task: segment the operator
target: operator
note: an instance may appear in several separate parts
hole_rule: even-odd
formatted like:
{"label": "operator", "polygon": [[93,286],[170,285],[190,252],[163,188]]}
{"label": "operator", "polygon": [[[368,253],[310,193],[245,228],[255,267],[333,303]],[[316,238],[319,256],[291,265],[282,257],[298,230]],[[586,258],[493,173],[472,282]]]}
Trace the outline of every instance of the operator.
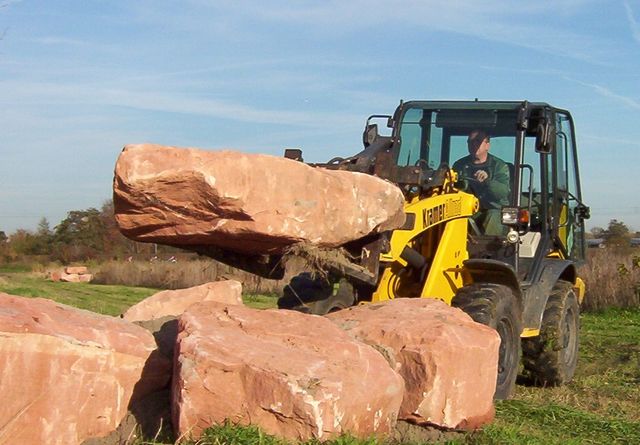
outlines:
{"label": "operator", "polygon": [[489,154],[490,140],[488,133],[480,129],[475,129],[470,132],[467,140],[469,155],[458,160],[454,163],[453,168],[459,176],[469,182],[471,190],[480,201],[480,210],[473,217],[484,234],[497,236],[505,233],[505,228],[501,222],[501,207],[509,204],[510,180],[510,173],[507,164],[497,157]]}

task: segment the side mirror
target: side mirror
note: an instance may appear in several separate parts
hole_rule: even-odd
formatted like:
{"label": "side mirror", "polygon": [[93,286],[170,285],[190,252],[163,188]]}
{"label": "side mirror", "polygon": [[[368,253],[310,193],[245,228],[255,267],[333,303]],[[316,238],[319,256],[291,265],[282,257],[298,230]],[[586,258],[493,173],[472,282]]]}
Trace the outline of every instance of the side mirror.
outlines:
{"label": "side mirror", "polygon": [[536,129],[536,152],[546,154],[550,153],[555,149],[556,137],[556,133],[555,126],[551,123],[553,122],[550,116],[546,116],[541,119]]}
{"label": "side mirror", "polygon": [[379,135],[378,131],[378,127],[376,123],[371,124],[367,124],[367,125],[363,134],[363,143],[365,148],[372,144],[377,139]]}
{"label": "side mirror", "polygon": [[285,158],[294,160],[304,162],[302,156],[302,151],[301,149],[293,148],[285,148],[284,155]]}
{"label": "side mirror", "polygon": [[590,218],[590,207],[587,206],[581,203],[576,207],[575,213],[579,221],[582,221]]}

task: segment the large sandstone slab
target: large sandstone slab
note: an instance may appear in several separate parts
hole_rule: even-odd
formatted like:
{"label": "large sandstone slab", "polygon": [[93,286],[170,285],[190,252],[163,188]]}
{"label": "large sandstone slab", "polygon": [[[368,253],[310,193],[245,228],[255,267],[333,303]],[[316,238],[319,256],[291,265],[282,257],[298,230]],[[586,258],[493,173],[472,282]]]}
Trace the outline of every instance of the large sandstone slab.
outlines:
{"label": "large sandstone slab", "polygon": [[174,429],[177,435],[198,437],[204,428],[228,419],[241,424],[256,424],[269,433],[293,440],[315,438],[324,439],[346,432],[362,437],[389,432],[395,423],[403,392],[403,379],[390,368],[383,356],[373,348],[355,340],[325,318],[292,311],[257,310],[241,306],[226,306],[211,302],[193,305],[179,318],[179,334],[174,364],[172,412]]}
{"label": "large sandstone slab", "polygon": [[243,304],[242,295],[242,284],[234,280],[212,282],[184,289],[161,291],[132,306],[123,314],[123,318],[131,322],[160,319],[169,316],[177,316],[181,314],[192,304],[205,301],[216,301],[224,304],[239,305]]}
{"label": "large sandstone slab", "polygon": [[290,159],[228,150],[208,151],[192,148],[180,148],[149,144],[126,145],[116,162],[114,181],[114,206],[116,219],[123,234],[133,240],[184,246],[212,246],[249,254],[280,253],[291,244],[305,242],[321,247],[335,247],[376,232],[400,227],[404,221],[402,192],[393,184],[367,174],[316,168]]}
{"label": "large sandstone slab", "polygon": [[425,422],[448,428],[473,429],[491,421],[494,416],[493,396],[495,391],[500,340],[496,331],[473,321],[467,314],[438,300],[428,299],[398,299],[383,303],[359,306],[329,314],[329,318],[356,338],[381,350],[393,366],[404,378],[406,391],[398,419],[421,423]]}
{"label": "large sandstone slab", "polygon": [[66,266],[63,271],[67,274],[76,274],[80,275],[84,274],[88,274],[88,268],[85,266]]}
{"label": "large sandstone slab", "polygon": [[153,336],[144,329],[122,320],[77,309],[40,298],[23,298],[0,293],[0,392],[2,399],[0,406],[0,444],[78,444],[91,437],[102,436],[115,429],[127,413],[128,406],[166,385],[170,379],[171,363],[157,353]]}

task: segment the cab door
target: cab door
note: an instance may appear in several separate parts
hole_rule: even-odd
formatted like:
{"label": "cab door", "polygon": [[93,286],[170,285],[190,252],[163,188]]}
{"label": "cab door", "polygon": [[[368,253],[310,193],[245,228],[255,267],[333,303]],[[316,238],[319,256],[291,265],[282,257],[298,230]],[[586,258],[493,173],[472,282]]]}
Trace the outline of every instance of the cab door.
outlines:
{"label": "cab door", "polygon": [[569,258],[576,260],[583,260],[585,254],[584,221],[579,216],[579,207],[582,201],[581,195],[574,127],[571,116],[567,112],[557,111],[555,120],[556,132],[556,146],[553,155],[554,174],[553,227],[556,239],[560,244],[564,254]]}

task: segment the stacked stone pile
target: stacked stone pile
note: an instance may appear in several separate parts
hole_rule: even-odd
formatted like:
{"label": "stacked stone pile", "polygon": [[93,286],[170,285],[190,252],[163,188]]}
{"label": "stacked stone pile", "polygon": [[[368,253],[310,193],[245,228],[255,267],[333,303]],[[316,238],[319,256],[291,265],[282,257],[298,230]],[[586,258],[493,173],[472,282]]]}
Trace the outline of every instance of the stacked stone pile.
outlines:
{"label": "stacked stone pile", "polygon": [[67,266],[62,270],[56,270],[48,272],[48,278],[53,281],[57,281],[77,283],[87,283],[91,282],[93,278],[93,274],[89,273],[87,266]]}
{"label": "stacked stone pile", "polygon": [[[144,418],[152,412],[171,420],[176,437],[198,437],[204,428],[227,419],[240,424],[257,424],[266,432],[290,439],[327,439],[347,432],[358,437],[389,435],[399,419],[446,428],[474,429],[492,420],[499,338],[496,332],[471,320],[467,315],[436,300],[404,299],[383,304],[356,307],[324,317],[289,311],[251,309],[238,302],[239,282],[227,281],[174,292],[157,294],[128,311],[125,319],[98,315],[45,300],[0,294],[0,369],[0,391],[4,396],[0,411],[0,443],[51,443],[78,444],[93,437],[111,437],[114,444],[131,434],[131,415],[140,423],[160,425],[159,419]],[[149,407],[149,400],[157,400],[162,406]],[[138,325],[152,326],[153,334]]]}

